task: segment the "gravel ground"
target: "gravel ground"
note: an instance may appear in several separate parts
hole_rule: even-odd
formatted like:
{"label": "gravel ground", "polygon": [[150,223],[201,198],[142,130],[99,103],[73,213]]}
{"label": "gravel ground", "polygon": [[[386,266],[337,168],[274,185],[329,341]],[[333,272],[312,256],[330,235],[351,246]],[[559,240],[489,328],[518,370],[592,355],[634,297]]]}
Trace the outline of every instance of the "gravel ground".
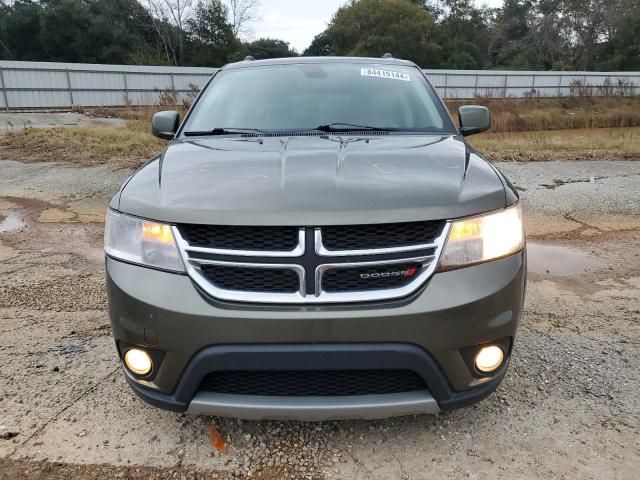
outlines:
{"label": "gravel ground", "polygon": [[[288,422],[243,422],[233,419],[195,418],[154,409],[139,401],[126,385],[116,359],[105,306],[101,244],[105,202],[129,173],[100,167],[78,168],[0,161],[0,478],[57,479],[264,478],[364,479],[487,478],[535,479],[539,478],[634,479],[640,466],[640,186],[640,162],[551,162],[543,164],[500,164],[500,168],[513,180],[523,194],[529,240],[534,243],[525,312],[509,373],[497,393],[477,405],[445,414],[380,420],[312,423]],[[210,447],[209,430],[214,421],[227,444],[226,456]]]}

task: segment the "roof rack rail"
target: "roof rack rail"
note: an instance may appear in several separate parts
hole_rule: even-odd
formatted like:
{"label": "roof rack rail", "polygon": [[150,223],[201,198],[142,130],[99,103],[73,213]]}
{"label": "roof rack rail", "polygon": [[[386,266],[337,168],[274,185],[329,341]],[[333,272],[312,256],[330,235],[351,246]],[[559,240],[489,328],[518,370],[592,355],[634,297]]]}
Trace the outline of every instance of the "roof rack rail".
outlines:
{"label": "roof rack rail", "polygon": [[386,53],[381,57],[385,59],[391,58],[394,58],[392,54],[387,52],[388,53]]}
{"label": "roof rack rail", "polygon": [[249,55],[244,58],[244,61],[254,61],[255,59],[256,58],[250,55]]}

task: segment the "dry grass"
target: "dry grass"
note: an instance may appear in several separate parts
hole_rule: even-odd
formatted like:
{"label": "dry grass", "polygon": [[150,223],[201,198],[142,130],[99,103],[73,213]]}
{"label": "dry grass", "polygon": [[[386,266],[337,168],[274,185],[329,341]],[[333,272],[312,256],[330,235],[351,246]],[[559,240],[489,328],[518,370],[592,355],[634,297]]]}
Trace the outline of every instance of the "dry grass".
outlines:
{"label": "dry grass", "polygon": [[[606,96],[600,97],[584,95],[556,98],[538,98],[522,99],[504,98],[492,99],[483,97],[462,101],[446,101],[450,111],[457,122],[457,109],[460,105],[477,104],[489,107],[492,114],[492,132],[513,132],[588,128],[633,127],[640,126],[640,97],[624,96]],[[190,105],[186,102],[180,105],[170,104],[160,104],[156,106],[115,109],[93,109],[90,113],[95,116],[114,116],[128,120],[142,120],[149,121],[155,112],[162,110],[179,110],[183,117]]]}
{"label": "dry grass", "polygon": [[552,98],[546,99],[539,98],[518,100],[514,99],[496,99],[478,98],[468,101],[451,101],[447,103],[452,114],[457,120],[457,109],[460,105],[469,104],[478,104],[487,106],[492,112],[492,132],[509,132],[589,128],[624,127],[633,127],[640,126],[640,97],[577,97]]}
{"label": "dry grass", "polygon": [[[134,168],[164,148],[165,142],[150,135],[149,121],[155,109],[136,109],[123,112],[129,120],[126,126],[108,126],[47,129],[30,129],[23,132],[0,136],[0,160],[16,160],[26,162],[61,161],[77,165],[92,165],[107,164],[115,168]],[[491,132],[472,137],[468,140],[492,161],[533,161],[607,159],[611,160],[630,159],[640,159],[640,127],[624,128],[603,128],[517,132]]]}
{"label": "dry grass", "polygon": [[160,104],[155,105],[136,107],[129,107],[115,108],[105,107],[86,109],[74,109],[78,113],[87,114],[94,117],[114,117],[130,121],[133,120],[138,120],[150,123],[154,114],[160,111],[178,111],[183,119],[189,107],[188,103],[179,105],[171,104]]}
{"label": "dry grass", "polygon": [[469,137],[469,141],[491,161],[538,161],[561,160],[618,160],[629,159],[636,160],[640,159],[640,126],[630,128],[610,128],[590,129],[556,130],[529,132],[519,132],[487,133],[476,136]]}
{"label": "dry grass", "polygon": [[150,133],[149,121],[143,120],[130,120],[126,126],[77,127],[48,129],[29,129],[22,132],[0,136],[0,160],[16,160],[24,162],[33,162],[62,161],[78,165],[91,165],[108,164],[116,168],[127,168],[134,167],[161,151],[166,142],[153,137]]}

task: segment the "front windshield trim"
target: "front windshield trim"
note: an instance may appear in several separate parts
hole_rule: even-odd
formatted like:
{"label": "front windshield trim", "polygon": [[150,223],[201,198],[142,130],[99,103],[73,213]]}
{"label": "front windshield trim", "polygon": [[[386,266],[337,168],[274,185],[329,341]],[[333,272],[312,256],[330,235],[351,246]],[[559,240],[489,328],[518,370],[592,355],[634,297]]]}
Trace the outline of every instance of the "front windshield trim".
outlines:
{"label": "front windshield trim", "polygon": [[[251,65],[249,61],[243,66],[235,65],[230,68],[222,68],[216,71],[205,84],[187,113],[175,138],[188,138],[185,134],[194,114],[208,91],[216,86],[220,78],[239,70],[254,69],[277,69],[292,66],[315,65],[351,65],[356,66],[369,65],[373,67],[394,67],[416,71],[416,78],[430,96],[442,122],[442,128],[419,127],[413,128],[396,128],[372,125],[375,129],[386,130],[390,134],[417,134],[440,135],[455,135],[459,133],[447,108],[442,99],[437,93],[423,70],[413,63],[395,63],[366,61],[371,59],[363,58],[361,62],[359,59],[329,62],[319,59],[313,61],[285,62]],[[262,131],[268,135],[293,133],[301,136],[305,131],[314,134],[318,131],[316,127],[286,128],[253,128]],[[351,133],[350,129],[336,130],[336,132],[322,132],[326,134],[341,133]],[[366,133],[366,129],[357,130],[358,134]],[[240,129],[245,127],[227,127]],[[240,135],[235,133],[230,135]]]}

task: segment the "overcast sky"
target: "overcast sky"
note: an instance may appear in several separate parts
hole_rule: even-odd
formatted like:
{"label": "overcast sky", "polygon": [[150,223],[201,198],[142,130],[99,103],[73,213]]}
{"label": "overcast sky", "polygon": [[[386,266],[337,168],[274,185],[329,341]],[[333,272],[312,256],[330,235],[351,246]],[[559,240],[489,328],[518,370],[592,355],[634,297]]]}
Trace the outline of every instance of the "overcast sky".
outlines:
{"label": "overcast sky", "polygon": [[[346,0],[261,0],[261,6],[259,12],[261,19],[252,26],[253,32],[252,37],[256,39],[262,37],[278,38],[289,42],[292,47],[301,52],[308,47],[314,36],[324,30],[337,9],[346,3]],[[504,0],[476,0],[476,4],[486,4],[490,6],[501,6]]]}

